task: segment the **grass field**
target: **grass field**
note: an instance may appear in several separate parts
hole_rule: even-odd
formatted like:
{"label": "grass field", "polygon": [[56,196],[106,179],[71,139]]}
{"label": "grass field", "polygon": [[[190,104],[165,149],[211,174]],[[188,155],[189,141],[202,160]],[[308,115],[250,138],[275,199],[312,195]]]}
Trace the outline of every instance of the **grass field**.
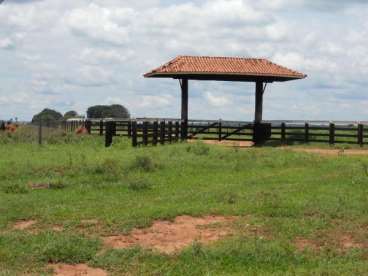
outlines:
{"label": "grass field", "polygon": [[[128,140],[116,139],[112,148],[104,149],[102,137],[82,137],[77,139],[65,139],[65,143],[54,143],[40,147],[36,144],[7,142],[0,145],[0,275],[51,275],[49,263],[82,263],[105,270],[112,275],[368,275],[368,156],[350,156],[326,157],[269,147],[237,150],[195,143],[132,149]],[[181,215],[199,217],[209,215],[236,216],[231,236],[209,244],[203,245],[197,242],[175,254],[166,254],[145,248],[106,249],[101,238],[111,235],[126,234],[136,228],[146,228],[158,220],[172,220]],[[13,228],[21,221],[32,221],[32,225],[24,230]]]}

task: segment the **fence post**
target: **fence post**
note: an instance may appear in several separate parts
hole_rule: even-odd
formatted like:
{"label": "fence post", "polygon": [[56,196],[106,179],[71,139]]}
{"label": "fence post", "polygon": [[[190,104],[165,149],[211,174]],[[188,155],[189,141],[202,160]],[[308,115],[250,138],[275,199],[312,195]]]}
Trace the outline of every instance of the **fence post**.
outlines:
{"label": "fence post", "polygon": [[358,127],[358,144],[361,146],[365,145],[364,144],[364,126],[361,124],[359,124]]}
{"label": "fence post", "polygon": [[143,145],[147,146],[148,144],[148,123],[149,122],[145,121],[143,123]]}
{"label": "fence post", "polygon": [[132,135],[131,131],[132,133],[132,122],[130,119],[128,122],[128,128],[127,132],[128,130],[127,136],[130,138]]}
{"label": "fence post", "polygon": [[281,125],[281,140],[282,144],[285,144],[286,140],[286,124],[283,122]]}
{"label": "fence post", "polygon": [[133,147],[137,147],[138,143],[137,142],[137,123],[138,122],[134,121],[131,123],[132,127],[132,145]]}
{"label": "fence post", "polygon": [[100,120],[99,125],[99,135],[102,136],[103,136],[104,132],[104,121],[102,120]]}
{"label": "fence post", "polygon": [[309,123],[305,123],[305,140],[304,138],[305,142],[305,143],[309,143]]}
{"label": "fence post", "polygon": [[179,140],[180,126],[179,122],[177,120],[175,123],[175,140],[177,141]]}
{"label": "fence post", "polygon": [[329,141],[330,145],[336,144],[335,143],[335,125],[334,123],[330,123],[329,130]]}
{"label": "fence post", "polygon": [[188,122],[187,120],[183,120],[181,123],[181,140],[183,141],[187,139],[188,133]]}
{"label": "fence post", "polygon": [[153,142],[152,142],[154,146],[156,146],[158,142],[158,123],[159,122],[155,121],[153,123]]}
{"label": "fence post", "polygon": [[168,139],[169,143],[172,143],[172,121],[169,121],[168,124]]}
{"label": "fence post", "polygon": [[114,121],[113,120],[111,125],[112,129],[112,136],[116,136],[117,135],[116,132],[117,134],[116,129],[116,122]]}
{"label": "fence post", "polygon": [[114,133],[115,122],[109,121],[107,121],[105,125],[106,129],[105,134],[105,145],[106,147],[110,147],[112,145]]}
{"label": "fence post", "polygon": [[0,131],[5,131],[5,122],[3,121],[1,121],[0,126]]}
{"label": "fence post", "polygon": [[163,146],[165,143],[165,121],[161,121],[160,124],[160,142]]}
{"label": "fence post", "polygon": [[39,145],[42,145],[42,121],[41,118],[39,122],[38,137],[38,141]]}
{"label": "fence post", "polygon": [[223,120],[219,119],[218,126],[218,140],[221,141],[222,141],[222,121]]}
{"label": "fence post", "polygon": [[92,122],[90,120],[86,120],[88,121],[85,121],[85,126],[88,134],[92,134],[91,133]]}

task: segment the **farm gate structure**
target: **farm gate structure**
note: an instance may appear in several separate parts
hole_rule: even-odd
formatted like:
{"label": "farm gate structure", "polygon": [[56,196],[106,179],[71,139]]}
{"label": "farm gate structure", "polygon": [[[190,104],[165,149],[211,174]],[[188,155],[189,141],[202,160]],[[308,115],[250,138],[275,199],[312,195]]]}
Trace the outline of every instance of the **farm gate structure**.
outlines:
{"label": "farm gate structure", "polygon": [[[163,144],[167,144],[194,139],[225,141],[254,141],[255,124],[251,122],[216,120],[189,120],[185,122],[179,119],[161,118],[144,118],[140,119],[118,120],[89,120],[84,123],[89,133],[93,135],[105,136],[105,145],[108,147],[112,145],[114,137],[129,137],[133,147]],[[278,144],[307,143],[348,144],[356,144],[362,146],[368,144],[368,123],[364,122],[349,122],[339,121],[335,122],[319,121],[265,121],[264,123],[270,125],[270,134],[265,142],[274,142]],[[67,125],[66,130],[71,129]]]}

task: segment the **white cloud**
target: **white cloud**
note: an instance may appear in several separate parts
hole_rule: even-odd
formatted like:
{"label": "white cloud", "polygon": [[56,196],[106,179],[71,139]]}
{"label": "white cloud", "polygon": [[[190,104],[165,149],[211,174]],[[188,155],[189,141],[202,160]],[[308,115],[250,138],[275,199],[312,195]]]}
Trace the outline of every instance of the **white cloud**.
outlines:
{"label": "white cloud", "polygon": [[217,107],[223,107],[230,104],[232,102],[229,96],[221,95],[217,95],[211,92],[206,92],[206,98],[208,101],[210,105]]}

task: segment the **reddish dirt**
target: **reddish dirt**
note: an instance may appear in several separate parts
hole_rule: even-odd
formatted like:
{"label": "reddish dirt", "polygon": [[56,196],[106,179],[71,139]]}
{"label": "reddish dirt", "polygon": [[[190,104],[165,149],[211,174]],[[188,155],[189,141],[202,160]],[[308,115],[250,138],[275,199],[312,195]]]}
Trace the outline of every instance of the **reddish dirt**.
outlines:
{"label": "reddish dirt", "polygon": [[97,268],[92,268],[84,264],[71,265],[63,264],[52,264],[54,265],[49,265],[49,268],[52,268],[54,272],[54,276],[107,276],[107,272],[101,269]]}
{"label": "reddish dirt", "polygon": [[294,243],[296,247],[299,251],[303,251],[308,249],[313,251],[317,251],[329,247],[334,247],[341,251],[347,251],[353,249],[361,249],[368,248],[368,243],[364,243],[356,241],[356,239],[350,234],[333,233],[335,234],[330,234],[326,237],[322,237],[318,239],[313,240],[299,237],[295,239]]}
{"label": "reddish dirt", "polygon": [[340,156],[347,155],[345,156],[360,155],[368,155],[368,150],[350,149],[319,149],[315,148],[311,149],[307,148],[295,148],[283,147],[286,149],[290,149],[294,151],[301,152],[311,153],[323,155],[328,156]]}
{"label": "reddish dirt", "polygon": [[232,233],[231,224],[237,217],[209,216],[198,218],[187,216],[178,216],[173,222],[169,221],[155,221],[152,226],[146,229],[135,229],[128,235],[123,235],[106,237],[103,239],[105,246],[119,249],[131,247],[137,245],[146,248],[150,248],[169,254],[177,252],[190,245],[195,241],[205,244],[219,240],[229,235]]}
{"label": "reddish dirt", "polygon": [[50,184],[48,183],[34,183],[30,182],[29,184],[28,182],[28,185],[31,189],[36,190],[48,189],[50,188]]}
{"label": "reddish dirt", "polygon": [[[200,140],[202,142],[206,144],[213,145],[219,145],[229,147],[248,148],[253,146],[254,144],[253,142],[243,141],[230,141],[226,140],[222,141],[212,140]],[[198,140],[192,139],[190,140],[187,141],[191,143],[196,143]]]}
{"label": "reddish dirt", "polygon": [[18,230],[24,230],[28,229],[32,226],[38,222],[34,220],[21,220],[23,221],[19,221],[14,224],[13,229]]}

